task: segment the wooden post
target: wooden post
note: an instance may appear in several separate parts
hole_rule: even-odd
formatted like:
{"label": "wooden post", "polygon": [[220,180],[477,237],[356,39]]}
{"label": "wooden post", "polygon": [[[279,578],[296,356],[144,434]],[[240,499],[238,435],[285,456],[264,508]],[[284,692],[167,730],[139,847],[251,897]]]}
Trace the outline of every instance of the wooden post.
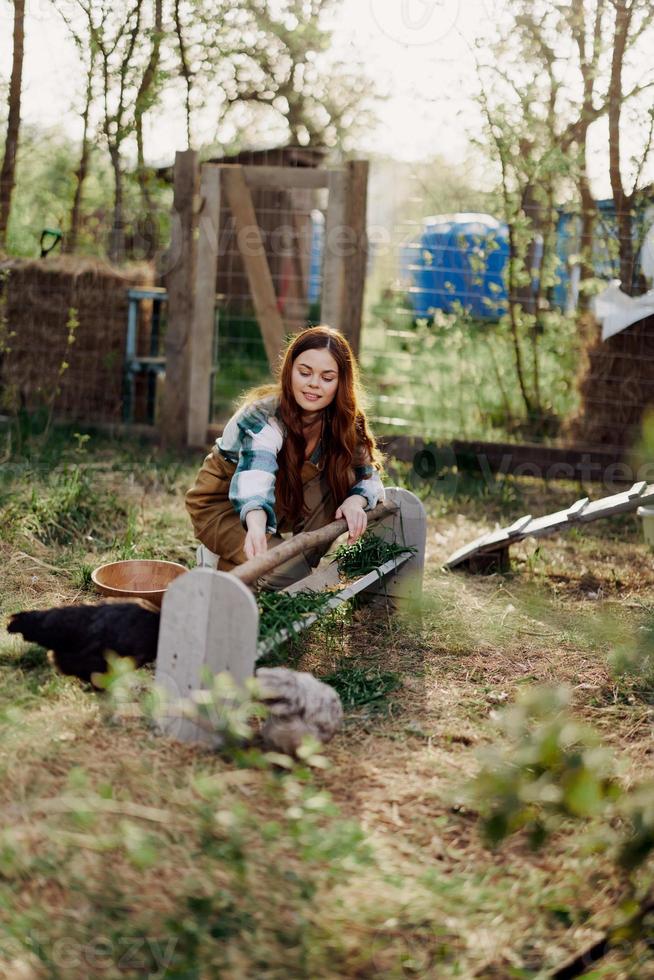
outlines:
{"label": "wooden post", "polygon": [[352,241],[346,226],[346,200],[348,176],[347,171],[334,171],[329,172],[329,187],[325,234],[321,312],[321,321],[336,329],[343,330],[344,270],[347,256],[352,250]]}
{"label": "wooden post", "polygon": [[239,251],[244,263],[256,314],[262,334],[267,357],[271,370],[275,370],[284,342],[285,332],[283,320],[277,306],[277,300],[264,246],[250,192],[241,165],[222,165],[223,184],[227,200],[234,218]]}
{"label": "wooden post", "polygon": [[189,385],[190,381],[189,360],[190,325],[194,316],[193,292],[197,257],[197,231],[199,203],[199,168],[197,152],[189,150],[176,153],[174,175],[174,198],[171,249],[169,255],[170,265],[166,279],[168,294],[168,326],[165,340],[166,376],[159,427],[163,444],[178,448],[184,447],[187,442],[187,423],[190,399]]}
{"label": "wooden post", "polygon": [[254,597],[248,588],[231,575],[206,568],[197,568],[180,577],[167,589],[163,599],[156,664],[155,683],[166,695],[166,707],[158,719],[160,731],[181,741],[198,741],[214,745],[219,742],[215,734],[200,727],[184,715],[183,704],[193,693],[207,688],[207,677],[227,671],[239,685],[253,674],[257,655],[258,611]]}
{"label": "wooden post", "polygon": [[187,433],[187,443],[191,446],[204,447],[206,443],[210,406],[210,387],[212,376],[212,363],[215,317],[215,306],[220,204],[220,166],[213,164],[203,164],[201,171],[201,191],[202,205],[199,217],[199,229],[195,275],[194,303],[189,355],[190,372]]}
{"label": "wooden post", "polygon": [[293,256],[298,284],[297,293],[306,305],[311,269],[311,250],[312,228],[310,213],[298,214],[300,207],[297,195],[291,194],[292,210],[292,219],[294,234],[294,245]]}
{"label": "wooden post", "polygon": [[347,163],[347,191],[345,211],[345,223],[352,236],[352,247],[344,268],[344,283],[342,317],[342,330],[358,359],[360,351],[360,342],[368,253],[367,224],[367,196],[369,164],[366,160],[354,160]]}

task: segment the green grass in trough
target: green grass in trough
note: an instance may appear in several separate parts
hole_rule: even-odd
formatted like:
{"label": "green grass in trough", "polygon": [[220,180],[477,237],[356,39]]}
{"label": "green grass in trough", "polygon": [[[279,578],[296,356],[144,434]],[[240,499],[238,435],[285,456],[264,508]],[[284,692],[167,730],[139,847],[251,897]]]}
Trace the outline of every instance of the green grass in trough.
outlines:
{"label": "green grass in trough", "polygon": [[415,552],[415,548],[405,546],[385,541],[371,531],[366,531],[358,541],[351,545],[342,545],[335,551],[334,556],[337,560],[339,572],[346,577],[362,576],[381,566],[390,560],[410,552]]}

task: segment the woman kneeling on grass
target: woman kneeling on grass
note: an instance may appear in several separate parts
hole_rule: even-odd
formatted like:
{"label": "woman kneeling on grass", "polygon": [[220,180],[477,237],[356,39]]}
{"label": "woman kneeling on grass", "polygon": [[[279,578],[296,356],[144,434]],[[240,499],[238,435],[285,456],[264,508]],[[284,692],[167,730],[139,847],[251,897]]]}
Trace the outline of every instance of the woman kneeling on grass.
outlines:
{"label": "woman kneeling on grass", "polygon": [[[236,414],[229,420],[185,499],[197,538],[219,557],[218,570],[226,571],[282,542],[281,533],[314,530],[342,517],[347,521],[349,545],[357,541],[367,527],[366,509],[373,509],[385,493],[380,478],[381,458],[361,407],[357,369],[350,346],[341,333],[324,325],[304,330],[291,341],[284,354],[279,383],[255,388],[246,394]],[[328,547],[289,560],[261,580],[266,588],[281,589],[311,573]]]}

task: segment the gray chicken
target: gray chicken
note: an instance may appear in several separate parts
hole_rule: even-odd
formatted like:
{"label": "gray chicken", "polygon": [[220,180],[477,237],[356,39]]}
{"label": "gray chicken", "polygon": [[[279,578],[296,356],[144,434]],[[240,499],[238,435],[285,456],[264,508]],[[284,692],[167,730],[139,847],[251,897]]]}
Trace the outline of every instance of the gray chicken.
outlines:
{"label": "gray chicken", "polygon": [[261,735],[266,747],[293,756],[306,735],[311,735],[323,744],[330,741],[342,723],[343,711],[340,699],[336,691],[310,674],[279,667],[275,668],[260,668],[254,673],[261,687],[261,699],[270,712],[262,728]]}

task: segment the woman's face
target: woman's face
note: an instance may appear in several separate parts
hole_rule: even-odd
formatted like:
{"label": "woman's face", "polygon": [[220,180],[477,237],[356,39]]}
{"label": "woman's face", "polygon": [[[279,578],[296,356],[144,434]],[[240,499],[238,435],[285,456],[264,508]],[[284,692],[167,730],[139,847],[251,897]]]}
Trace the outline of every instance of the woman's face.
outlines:
{"label": "woman's face", "polygon": [[329,351],[325,349],[310,349],[298,355],[293,363],[291,380],[293,395],[300,408],[306,412],[317,412],[327,407],[334,399],[338,385],[338,366],[336,361]]}

